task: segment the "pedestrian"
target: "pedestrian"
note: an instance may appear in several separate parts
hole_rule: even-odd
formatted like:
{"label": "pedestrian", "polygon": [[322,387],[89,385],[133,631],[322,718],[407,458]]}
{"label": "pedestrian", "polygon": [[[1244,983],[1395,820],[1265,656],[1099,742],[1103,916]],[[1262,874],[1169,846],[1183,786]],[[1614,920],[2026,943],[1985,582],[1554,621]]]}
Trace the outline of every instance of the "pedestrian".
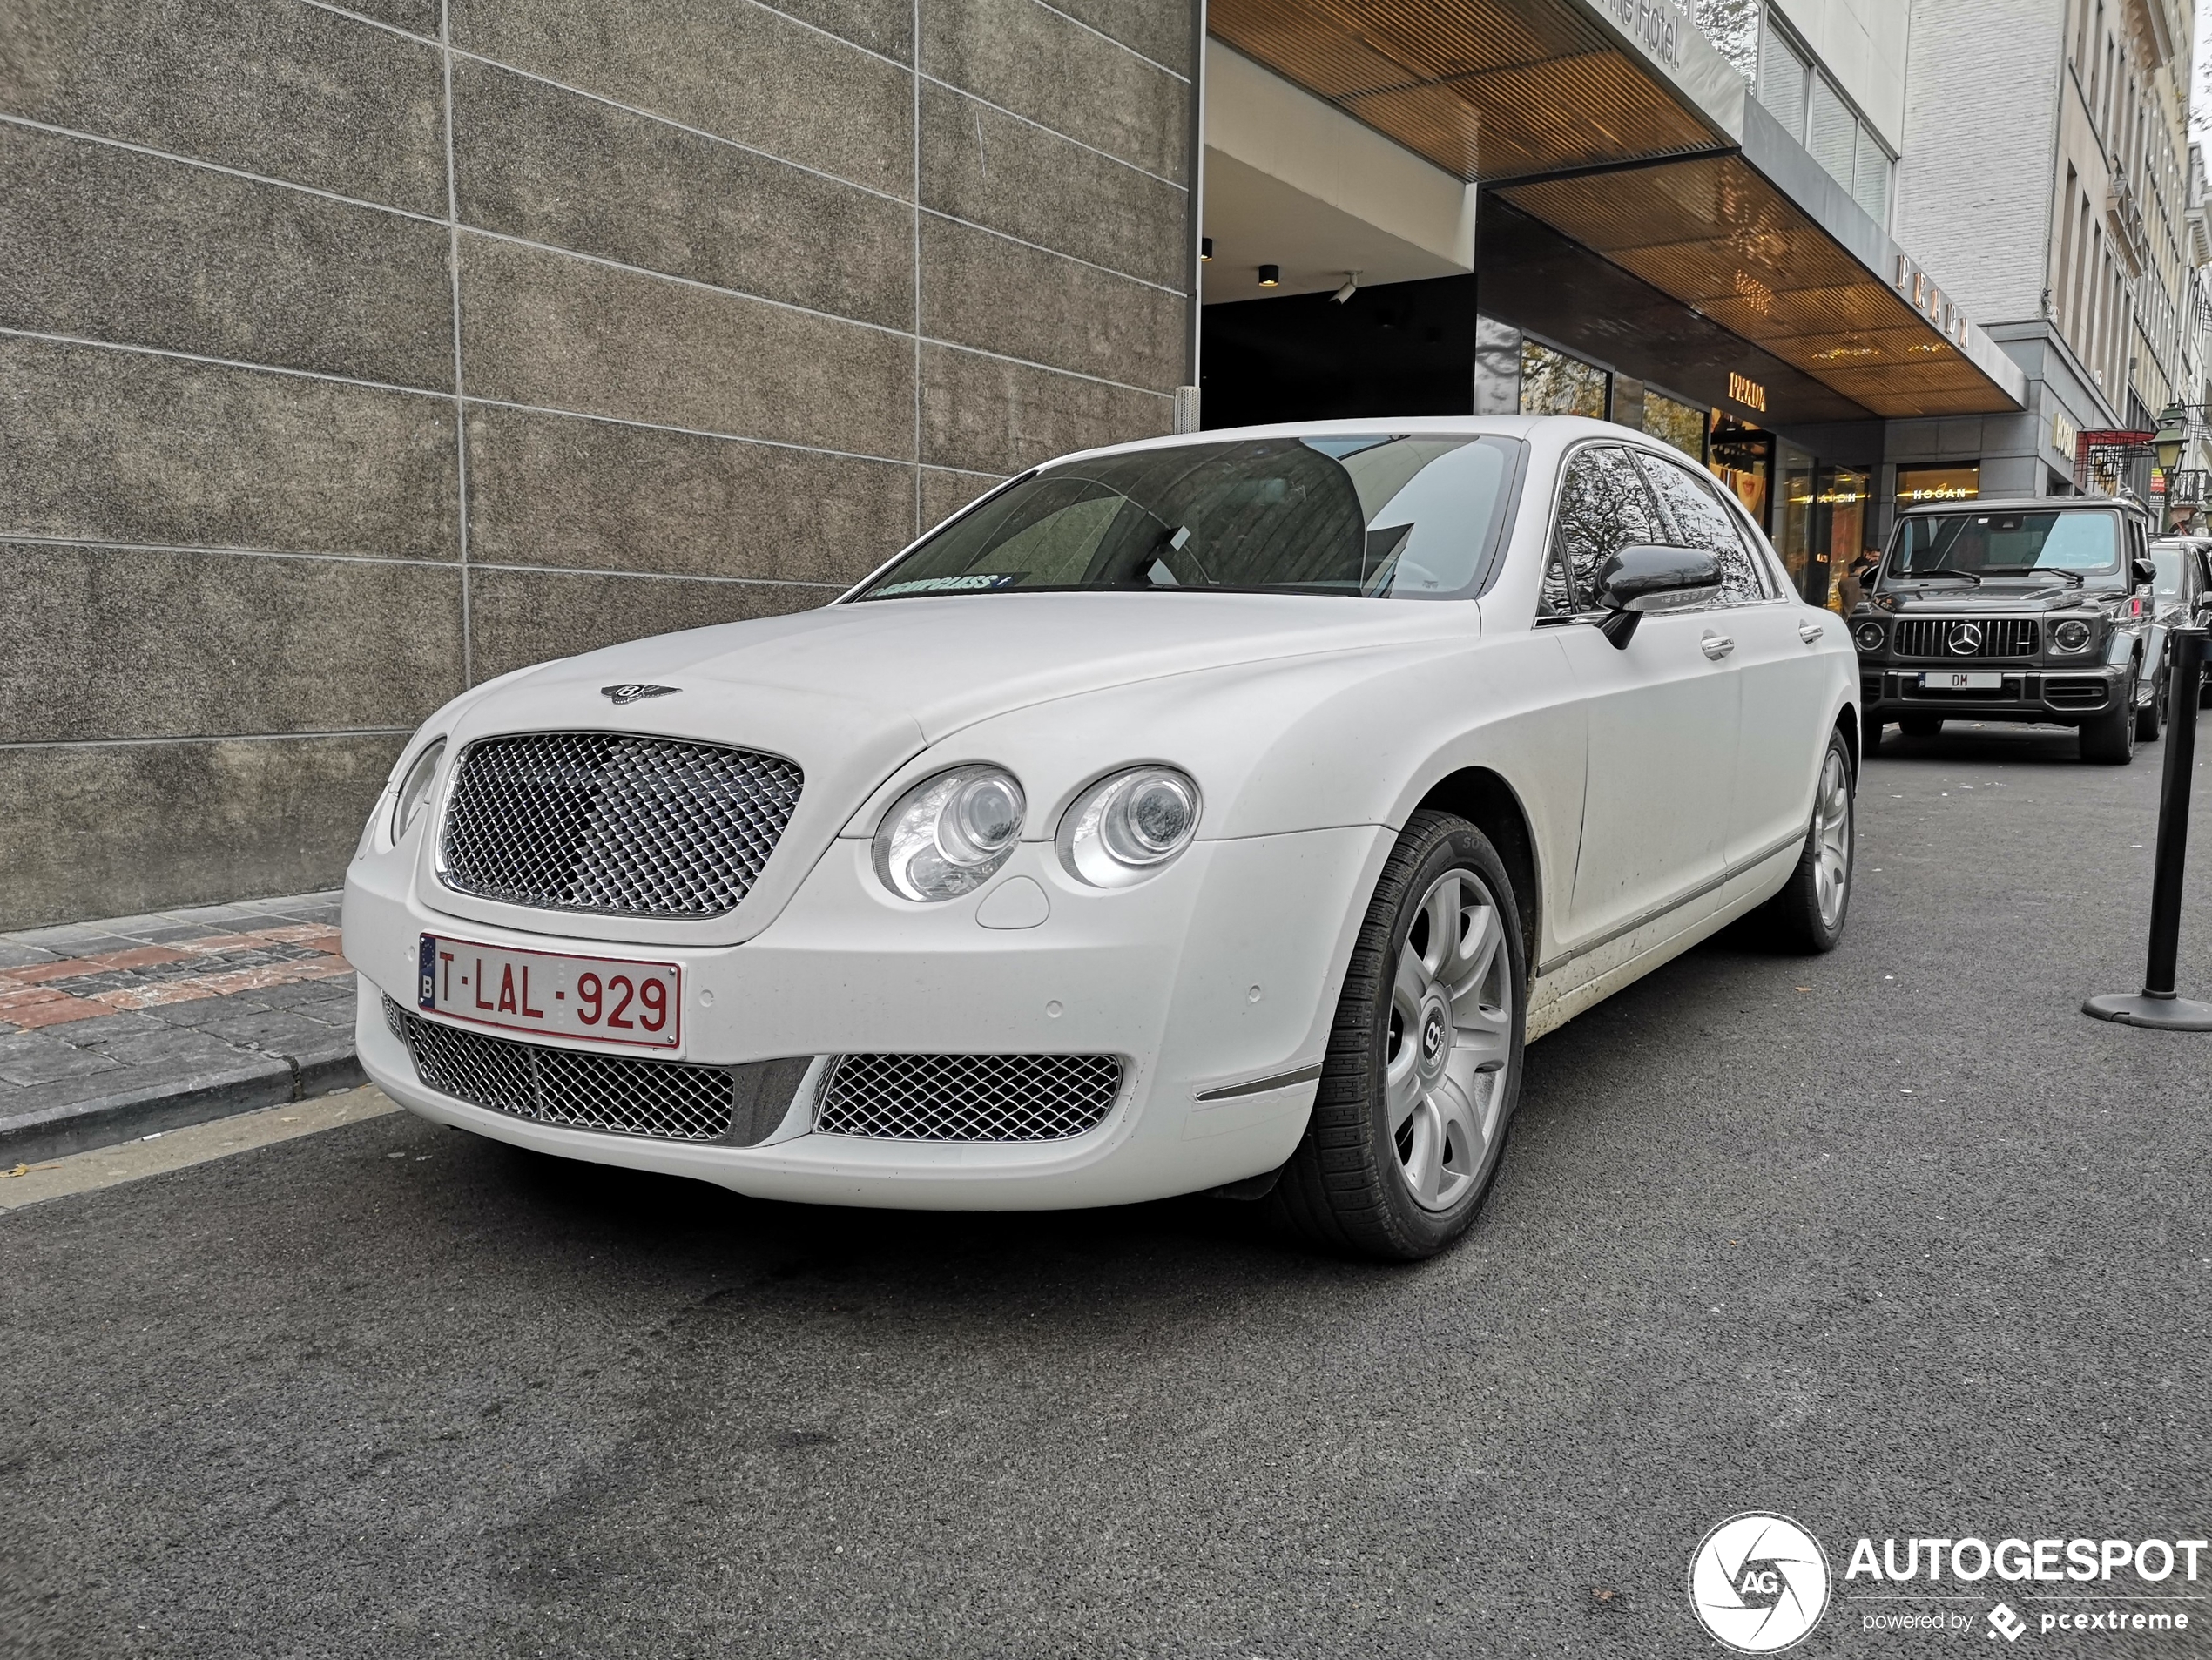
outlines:
{"label": "pedestrian", "polygon": [[1866,588],[1870,585],[1879,565],[1881,556],[1879,549],[1870,549],[1864,551],[1858,561],[1851,567],[1837,584],[1841,612],[1847,616],[1856,610],[1866,597]]}

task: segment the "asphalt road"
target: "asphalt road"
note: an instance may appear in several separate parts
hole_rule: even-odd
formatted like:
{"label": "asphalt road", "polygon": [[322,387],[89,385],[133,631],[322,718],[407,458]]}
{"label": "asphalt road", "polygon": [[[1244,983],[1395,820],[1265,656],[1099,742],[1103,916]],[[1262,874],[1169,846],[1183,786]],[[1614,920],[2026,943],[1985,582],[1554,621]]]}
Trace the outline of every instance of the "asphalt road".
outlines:
{"label": "asphalt road", "polygon": [[[1047,1217],[923,1217],[810,1211],[523,1155],[396,1115],[0,1217],[0,1652],[56,1656],[1440,1656],[1721,1653],[1694,1625],[1683,1585],[1692,1548],[1723,1517],[1753,1508],[1795,1515],[1843,1562],[1856,1535],[2204,1536],[2212,1527],[2207,1290],[2212,1290],[2212,1041],[2089,1022],[2080,999],[2138,983],[2160,750],[2124,771],[2075,765],[2071,738],[1995,731],[1891,746],[1864,779],[1858,887],[1844,945],[1826,959],[1777,957],[1737,930],[1538,1043],[1503,1172],[1471,1237],[1433,1264],[1393,1269],[1329,1260],[1275,1241],[1222,1200]],[[1993,1652],[1980,1586],[1959,1636],[1866,1634],[1857,1581],[1797,1654]],[[2210,1601],[2186,1638],[2027,1637],[2018,1652],[2191,1654],[2212,1646]],[[2212,995],[2212,904],[2197,881],[2185,928],[2183,986]]]}

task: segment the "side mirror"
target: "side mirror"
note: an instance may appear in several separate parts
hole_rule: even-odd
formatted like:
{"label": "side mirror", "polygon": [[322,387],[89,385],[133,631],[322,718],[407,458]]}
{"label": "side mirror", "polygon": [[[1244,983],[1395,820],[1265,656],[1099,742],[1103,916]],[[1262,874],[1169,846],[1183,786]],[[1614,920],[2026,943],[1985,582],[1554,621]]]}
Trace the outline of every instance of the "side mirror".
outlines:
{"label": "side mirror", "polygon": [[2155,563],[2148,557],[2138,557],[2132,561],[2131,570],[2134,586],[2155,584],[2157,574]]}
{"label": "side mirror", "polygon": [[1626,650],[1632,639],[1641,614],[1699,604],[1716,597],[1723,585],[1719,557],[1710,550],[1631,543],[1618,550],[1603,563],[1595,576],[1593,603],[1609,613],[1599,627],[1615,649]]}

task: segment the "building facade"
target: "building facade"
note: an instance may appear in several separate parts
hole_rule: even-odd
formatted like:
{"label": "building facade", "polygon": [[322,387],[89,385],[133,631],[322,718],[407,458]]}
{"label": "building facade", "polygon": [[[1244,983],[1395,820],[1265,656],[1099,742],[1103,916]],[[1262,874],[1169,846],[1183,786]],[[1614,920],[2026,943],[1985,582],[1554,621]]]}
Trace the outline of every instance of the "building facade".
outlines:
{"label": "building facade", "polygon": [[1168,430],[1173,388],[1189,379],[1196,13],[1179,0],[12,0],[0,10],[0,928],[331,885],[408,730],[462,688],[536,660],[643,634],[816,604],[1000,476],[1069,448]]}
{"label": "building facade", "polygon": [[2142,435],[2169,402],[2204,403],[2207,234],[2202,167],[2184,144],[2188,10],[2175,0],[14,0],[0,10],[0,928],[311,887],[335,881],[404,734],[455,692],[529,663],[631,637],[816,604],[999,478],[1064,450],[1184,427],[1339,415],[1576,411],[1642,427],[1704,461],[1764,521],[1805,596],[1820,604],[1902,501],[2152,484]]}

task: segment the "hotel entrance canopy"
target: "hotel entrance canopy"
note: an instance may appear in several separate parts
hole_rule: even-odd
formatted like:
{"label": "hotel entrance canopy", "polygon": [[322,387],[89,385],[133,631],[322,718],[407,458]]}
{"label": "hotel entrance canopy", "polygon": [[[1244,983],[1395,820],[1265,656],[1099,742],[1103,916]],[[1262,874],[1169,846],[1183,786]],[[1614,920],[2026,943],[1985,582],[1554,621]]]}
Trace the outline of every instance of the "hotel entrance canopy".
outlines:
{"label": "hotel entrance canopy", "polygon": [[1224,42],[1467,182],[1480,184],[1518,208],[1878,416],[1999,414],[2024,407],[2027,380],[2016,364],[1957,307],[1750,95],[1743,78],[1670,0],[1210,0],[1209,30]]}

